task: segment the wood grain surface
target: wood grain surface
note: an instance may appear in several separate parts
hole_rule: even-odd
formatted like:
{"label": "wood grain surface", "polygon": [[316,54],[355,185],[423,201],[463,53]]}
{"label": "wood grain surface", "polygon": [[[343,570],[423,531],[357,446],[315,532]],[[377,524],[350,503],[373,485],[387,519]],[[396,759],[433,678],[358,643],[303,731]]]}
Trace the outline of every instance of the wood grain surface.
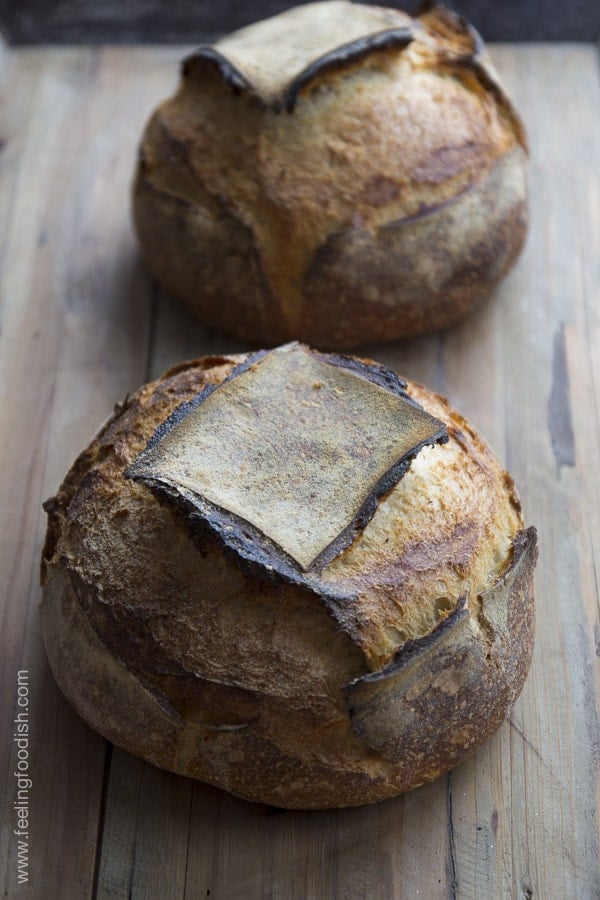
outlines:
{"label": "wood grain surface", "polygon": [[[594,46],[493,46],[493,57],[527,124],[531,143],[531,233],[522,259],[488,306],[463,325],[438,337],[366,350],[385,364],[442,392],[482,430],[517,479],[527,520],[539,527],[537,639],[533,668],[509,720],[475,756],[430,786],[368,808],[318,813],[281,812],[244,803],[212,788],[161,772],[101,740],[75,715],[54,685],[40,637],[38,567],[45,522],[40,503],[55,490],[71,461],[123,395],[184,357],[243,349],[240,343],[203,329],[158,291],[140,265],[129,220],[129,188],[137,139],[150,109],[174,87],[181,48],[28,49],[3,53],[0,173],[0,396],[1,610],[0,775],[3,790],[0,874],[1,896],[43,898],[313,898],[599,898],[600,624],[598,577],[600,570],[600,193],[600,82]],[[30,808],[28,884],[17,885],[16,744],[13,740],[18,674],[26,669],[28,685]]]}

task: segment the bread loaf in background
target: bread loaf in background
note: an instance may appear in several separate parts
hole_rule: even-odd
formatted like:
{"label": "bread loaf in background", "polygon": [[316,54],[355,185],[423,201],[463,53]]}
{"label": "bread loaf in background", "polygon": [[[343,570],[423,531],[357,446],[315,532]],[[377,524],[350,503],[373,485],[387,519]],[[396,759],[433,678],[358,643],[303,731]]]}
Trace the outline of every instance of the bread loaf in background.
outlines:
{"label": "bread loaf in background", "polygon": [[142,137],[133,198],[134,218],[144,259],[157,280],[205,323],[266,346],[295,338],[333,349],[433,332],[456,322],[472,310],[509,269],[521,249],[526,231],[526,142],[523,127],[475,30],[443,6],[434,6],[415,19],[398,10],[334,0],[301,6],[200,48],[183,62],[179,90],[155,110]]}
{"label": "bread loaf in background", "polygon": [[[481,745],[499,726],[522,687],[531,659],[533,636],[533,571],[536,555],[535,529],[525,529],[513,481],[472,427],[444,399],[371,363],[298,350],[332,370],[310,385],[327,410],[339,373],[374,382],[384,402],[397,391],[445,425],[446,444],[429,440],[407,457],[410,467],[379,487],[375,502],[330,555],[315,566],[300,566],[237,517],[220,522],[132,475],[158,439],[208,391],[234,385],[241,372],[262,368],[264,357],[209,357],[180,365],[127,400],[74,463],[55,497],[46,503],[49,519],[42,565],[44,638],[51,666],[63,693],[86,721],[109,740],[163,768],[209,782],[244,798],[283,807],[308,809],[358,805],[386,798],[434,779]],[[285,403],[282,399],[273,453],[283,458],[286,452]],[[317,529],[326,512],[317,503],[309,512]],[[245,474],[240,462],[235,483],[243,496]],[[254,401],[241,395],[251,426]],[[280,473],[273,465],[263,475],[274,482]],[[310,445],[303,452],[310,473]]]}

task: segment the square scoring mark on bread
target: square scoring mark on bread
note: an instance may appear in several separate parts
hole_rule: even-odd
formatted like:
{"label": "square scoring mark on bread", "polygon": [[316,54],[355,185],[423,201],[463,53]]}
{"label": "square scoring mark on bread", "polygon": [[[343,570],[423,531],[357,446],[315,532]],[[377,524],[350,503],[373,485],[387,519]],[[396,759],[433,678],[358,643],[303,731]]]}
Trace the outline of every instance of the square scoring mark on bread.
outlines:
{"label": "square scoring mark on bread", "polygon": [[164,502],[181,500],[214,525],[206,508],[217,508],[220,518],[216,528],[227,542],[226,530],[235,531],[239,542],[239,519],[253,527],[241,529],[243,542],[266,537],[271,551],[279,552],[304,572],[319,567],[346,547],[374,514],[379,498],[400,479],[419,450],[425,445],[448,440],[444,424],[427,413],[406,395],[403,382],[387,370],[342,357],[321,355],[295,343],[251,357],[218,386],[209,386],[180,408],[164,423],[125,474],[153,488]]}
{"label": "square scoring mark on bread", "polygon": [[299,91],[321,73],[350,64],[382,49],[407,46],[420,28],[418,22],[400,10],[356,4],[343,0],[329,0],[301,5],[231,33],[213,44],[201,45],[184,61],[184,73],[188,71],[195,59],[215,65],[223,78],[241,91],[248,90],[273,108],[292,111]]}

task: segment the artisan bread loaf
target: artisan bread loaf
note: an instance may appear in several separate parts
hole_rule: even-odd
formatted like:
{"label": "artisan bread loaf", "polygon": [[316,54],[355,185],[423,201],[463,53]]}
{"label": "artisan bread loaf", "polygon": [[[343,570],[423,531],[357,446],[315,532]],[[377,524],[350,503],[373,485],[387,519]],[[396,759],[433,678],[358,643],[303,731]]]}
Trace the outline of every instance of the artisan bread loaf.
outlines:
{"label": "artisan bread loaf", "polygon": [[290,808],[321,808],[357,805],[386,798],[434,779],[482,744],[501,723],[524,682],[532,654],[535,529],[525,529],[514,485],[487,445],[446,400],[372,362],[323,354],[295,344],[249,356],[211,357],[182,364],[128,398],[73,465],[56,496],[46,503],[49,520],[42,565],[42,624],[47,653],[59,686],[80,715],[107,739],[161,767],[211,783],[247,799]]}
{"label": "artisan bread loaf", "polygon": [[478,36],[465,21],[439,6],[414,19],[399,10],[335,1],[304,5],[200,48],[183,62],[180,89],[154,112],[142,138],[134,190],[134,218],[144,259],[155,278],[205,323],[268,346],[291,338],[334,349],[435,331],[456,322],[474,308],[506,272],[520,251],[526,231],[526,143],[523,128]]}

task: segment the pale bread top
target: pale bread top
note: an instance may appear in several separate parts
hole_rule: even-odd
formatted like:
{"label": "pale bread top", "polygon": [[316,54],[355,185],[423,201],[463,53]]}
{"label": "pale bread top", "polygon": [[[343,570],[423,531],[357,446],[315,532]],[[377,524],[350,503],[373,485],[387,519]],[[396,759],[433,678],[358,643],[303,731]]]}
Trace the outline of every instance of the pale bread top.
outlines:
{"label": "pale bread top", "polygon": [[415,23],[406,13],[395,10],[352,3],[345,0],[331,0],[302,5],[232,33],[214,44],[213,48],[240,73],[251,88],[269,102],[284,94],[309,65],[338,49],[389,31],[391,37],[400,31],[409,36]]}
{"label": "pale bread top", "polygon": [[341,357],[325,357],[295,343],[252,357],[216,389],[202,392],[182,407],[163,425],[127,473],[152,487],[169,486],[173,503],[189,503],[194,513],[211,519],[211,504],[227,515],[219,530],[227,541],[227,532],[238,531],[236,538],[253,542],[253,537],[234,520],[227,522],[228,513],[255,527],[305,571],[331,559],[349,544],[374,513],[380,495],[390,490],[406,472],[412,459],[425,445],[448,439],[443,423],[427,413],[404,393],[402,381],[376,383],[377,367],[361,369]]}

